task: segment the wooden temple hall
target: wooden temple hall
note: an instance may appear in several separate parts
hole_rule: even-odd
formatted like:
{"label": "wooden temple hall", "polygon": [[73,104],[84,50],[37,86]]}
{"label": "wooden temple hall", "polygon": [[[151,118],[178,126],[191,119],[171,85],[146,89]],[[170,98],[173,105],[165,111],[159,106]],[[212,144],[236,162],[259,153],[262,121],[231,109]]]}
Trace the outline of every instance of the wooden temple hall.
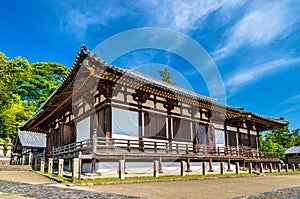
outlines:
{"label": "wooden temple hall", "polygon": [[149,162],[160,158],[167,161],[175,161],[187,160],[192,162],[213,161],[227,161],[244,163],[280,163],[278,153],[267,153],[260,151],[260,145],[259,140],[260,132],[287,126],[289,122],[284,120],[265,117],[241,109],[219,104],[216,100],[179,88],[131,70],[126,70],[109,65],[83,46],[69,72],[59,86],[37,111],[19,130],[26,131],[44,133],[47,139],[46,158],[51,158],[55,161],[62,158],[67,166],[72,158],[80,158],[84,170],[91,172],[101,172],[101,162],[116,162],[122,158],[129,162]]}

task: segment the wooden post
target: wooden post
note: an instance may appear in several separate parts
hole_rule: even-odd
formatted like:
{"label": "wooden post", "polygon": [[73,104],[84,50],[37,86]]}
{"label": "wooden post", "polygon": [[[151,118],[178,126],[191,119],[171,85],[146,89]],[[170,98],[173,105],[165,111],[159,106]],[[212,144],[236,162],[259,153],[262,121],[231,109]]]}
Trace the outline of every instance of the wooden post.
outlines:
{"label": "wooden post", "polygon": [[264,166],[264,170],[267,170],[268,168],[268,163],[265,163]]}
{"label": "wooden post", "polygon": [[32,165],[33,156],[32,149],[29,149],[29,156],[28,161],[28,165]]}
{"label": "wooden post", "polygon": [[52,174],[53,168],[53,160],[54,159],[50,158],[48,160],[48,173]]}
{"label": "wooden post", "polygon": [[181,161],[181,176],[185,176],[186,175],[185,172],[185,161]]}
{"label": "wooden post", "polygon": [[295,168],[295,164],[292,164],[292,170],[294,173],[296,169]]}
{"label": "wooden post", "polygon": [[38,169],[38,158],[35,158],[34,169],[36,172]]}
{"label": "wooden post", "polygon": [[252,174],[253,170],[251,161],[249,164],[249,174]]}
{"label": "wooden post", "polygon": [[300,164],[298,164],[298,171],[300,171]]}
{"label": "wooden post", "polygon": [[288,164],[286,162],[285,168],[285,172],[288,172],[289,171],[288,166]]}
{"label": "wooden post", "polygon": [[159,157],[159,173],[163,173],[162,168],[162,157]]}
{"label": "wooden post", "polygon": [[224,173],[224,162],[220,162],[220,174],[223,175]]}
{"label": "wooden post", "polygon": [[45,160],[43,159],[41,159],[41,163],[40,170],[42,172],[44,172],[45,168]]}
{"label": "wooden post", "polygon": [[125,160],[119,160],[119,178],[122,180],[126,179],[125,178]]}
{"label": "wooden post", "polygon": [[190,165],[190,157],[188,157],[187,160],[187,170],[185,171],[190,172],[191,172]]}
{"label": "wooden post", "polygon": [[22,158],[21,162],[22,160],[21,164],[24,165],[25,165],[25,154],[22,154]]}
{"label": "wooden post", "polygon": [[159,175],[159,161],[155,160],[153,163],[153,168],[154,166],[153,171],[153,175],[154,177],[158,177]]}
{"label": "wooden post", "polygon": [[240,174],[240,171],[239,162],[236,162],[235,165],[236,169],[235,167],[236,173],[236,174]]}
{"label": "wooden post", "polygon": [[232,169],[230,167],[230,158],[229,158],[227,163],[228,167],[227,171],[232,171]]}
{"label": "wooden post", "polygon": [[278,172],[281,172],[281,163],[278,163],[278,168],[277,166]]}
{"label": "wooden post", "polygon": [[269,172],[272,173],[273,171],[273,164],[271,163],[269,163]]}
{"label": "wooden post", "polygon": [[212,168],[212,158],[210,158],[209,163],[209,172],[213,172],[214,170]]}
{"label": "wooden post", "polygon": [[59,159],[58,162],[59,160],[58,167],[58,176],[63,176],[63,171],[64,163],[64,159]]}
{"label": "wooden post", "polygon": [[[93,174],[96,170],[96,162],[95,155],[97,152],[97,129],[95,128],[93,132],[92,141],[92,151],[93,155],[92,162],[92,172]],[[80,155],[81,157],[81,154]]]}
{"label": "wooden post", "polygon": [[207,173],[206,162],[202,162],[202,173],[203,175],[207,175]]}
{"label": "wooden post", "polygon": [[72,183],[74,183],[78,181],[79,177],[79,158],[73,158],[72,163]]}
{"label": "wooden post", "polygon": [[263,168],[264,170],[263,166],[264,167],[263,163],[260,163],[259,166],[259,173],[263,173]]}

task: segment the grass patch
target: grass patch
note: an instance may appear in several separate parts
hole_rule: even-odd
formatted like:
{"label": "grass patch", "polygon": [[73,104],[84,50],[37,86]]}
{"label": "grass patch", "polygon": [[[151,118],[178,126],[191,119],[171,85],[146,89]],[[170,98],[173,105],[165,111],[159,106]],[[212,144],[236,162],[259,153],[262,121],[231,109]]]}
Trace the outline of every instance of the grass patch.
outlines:
{"label": "grass patch", "polygon": [[290,171],[286,172],[273,172],[271,173],[267,172],[264,174],[269,175],[287,175],[296,174],[300,174],[300,171],[294,171],[296,172]]}
{"label": "grass patch", "polygon": [[46,173],[48,172],[35,171],[35,172],[45,176],[49,176],[48,177],[57,179],[64,182],[72,182],[72,179],[70,178],[58,176],[59,175],[54,174]]}
{"label": "grass patch", "polygon": [[166,181],[185,180],[201,179],[208,178],[220,178],[237,177],[241,177],[258,176],[255,174],[250,174],[245,173],[241,174],[227,174],[223,175],[219,174],[199,175],[178,176],[160,176],[156,178],[157,177],[129,177],[124,179],[126,180],[121,180],[118,178],[106,178],[96,179],[90,180],[92,179],[84,180],[80,180],[75,183],[76,184],[80,185],[81,184],[93,183],[94,184],[108,184],[113,183],[140,182],[162,181]]}

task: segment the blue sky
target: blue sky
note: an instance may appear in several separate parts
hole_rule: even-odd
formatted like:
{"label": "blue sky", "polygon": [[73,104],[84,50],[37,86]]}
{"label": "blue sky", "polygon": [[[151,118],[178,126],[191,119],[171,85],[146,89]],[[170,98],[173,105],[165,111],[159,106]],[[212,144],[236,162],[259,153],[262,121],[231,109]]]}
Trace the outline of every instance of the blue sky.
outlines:
{"label": "blue sky", "polygon": [[[94,1],[20,1],[13,0],[1,2],[0,13],[1,24],[0,29],[0,51],[4,52],[9,58],[20,56],[27,58],[29,62],[52,61],[71,66],[80,47],[84,43],[91,49],[95,48],[99,43],[112,36],[126,30],[143,27],[156,27],[167,28],[187,35],[199,43],[206,51],[216,65],[222,77],[226,91],[226,103],[231,106],[244,108],[255,113],[271,117],[283,117],[291,122],[290,129],[300,128],[300,2],[291,0],[275,1],[231,1],[197,0],[181,1],[173,0],[163,1],[149,0],[133,1],[117,0],[107,1],[102,0]],[[210,94],[201,76],[195,74],[185,60],[169,52],[150,49],[145,49],[130,53],[116,60],[113,64],[125,68],[135,68],[152,76],[159,77],[156,70],[164,66],[169,66],[176,82],[180,86],[186,88],[193,88],[197,93],[209,96]]]}

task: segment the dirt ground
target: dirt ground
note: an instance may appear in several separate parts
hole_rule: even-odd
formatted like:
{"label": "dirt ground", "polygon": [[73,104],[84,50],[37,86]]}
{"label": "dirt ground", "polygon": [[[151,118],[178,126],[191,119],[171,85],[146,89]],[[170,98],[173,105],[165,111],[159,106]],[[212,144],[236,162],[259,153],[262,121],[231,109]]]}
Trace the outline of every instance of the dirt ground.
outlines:
{"label": "dirt ground", "polygon": [[272,191],[280,189],[295,187],[300,186],[300,175],[283,175],[279,176],[264,176],[252,177],[230,178],[222,178],[181,181],[157,182],[149,182],[145,183],[105,185],[93,186],[88,187],[90,190],[102,192],[123,194],[155,199],[162,198],[228,198],[249,195]]}
{"label": "dirt ground", "polygon": [[[300,177],[299,173],[294,175],[263,176],[253,177],[225,178],[202,179],[198,180],[177,181],[159,182],[152,182],[106,185],[100,185],[80,187],[72,187],[72,189],[89,190],[95,192],[121,194],[141,197],[146,198],[229,198],[266,192],[287,188],[296,187],[300,186]],[[45,184],[62,188],[64,186],[36,173],[27,171],[0,171],[0,180],[2,180],[32,184]]]}

